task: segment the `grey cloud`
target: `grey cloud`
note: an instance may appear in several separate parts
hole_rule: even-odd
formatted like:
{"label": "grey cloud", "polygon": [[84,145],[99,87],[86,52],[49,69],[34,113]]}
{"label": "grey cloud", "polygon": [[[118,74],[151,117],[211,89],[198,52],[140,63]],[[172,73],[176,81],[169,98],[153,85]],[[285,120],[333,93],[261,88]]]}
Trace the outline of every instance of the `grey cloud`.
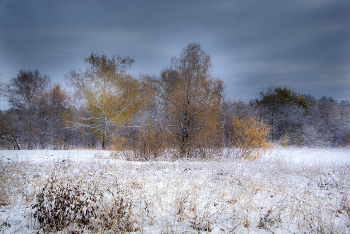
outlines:
{"label": "grey cloud", "polygon": [[177,56],[186,44],[192,42],[199,42],[207,53],[212,56],[213,74],[223,79],[227,88],[228,96],[242,98],[246,100],[257,97],[262,88],[272,85],[284,85],[319,96],[331,94],[336,98],[350,99],[350,73],[349,68],[350,40],[350,4],[347,0],[273,1],[202,1],[197,0],[187,1],[154,1],[146,0],[124,1],[101,1],[91,0],[83,1],[1,0],[0,7],[0,73],[5,81],[11,78],[22,68],[39,70],[50,75],[53,81],[62,82],[62,76],[72,70],[84,67],[83,58],[93,51],[103,51],[108,54],[131,55],[136,61],[131,72],[136,75],[140,73],[159,74],[160,70],[169,65],[172,56]]}

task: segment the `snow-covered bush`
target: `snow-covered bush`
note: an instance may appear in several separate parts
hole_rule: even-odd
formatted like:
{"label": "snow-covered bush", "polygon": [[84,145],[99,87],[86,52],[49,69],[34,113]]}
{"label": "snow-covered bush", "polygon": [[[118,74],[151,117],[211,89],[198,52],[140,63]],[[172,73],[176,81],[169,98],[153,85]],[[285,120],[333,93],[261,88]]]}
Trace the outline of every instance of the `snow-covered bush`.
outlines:
{"label": "snow-covered bush", "polygon": [[106,191],[102,191],[95,187],[89,189],[85,189],[81,186],[82,181],[76,184],[72,184],[66,181],[57,182],[52,176],[47,183],[37,195],[36,200],[32,207],[34,210],[34,217],[38,222],[41,229],[45,232],[60,231],[65,228],[80,229],[89,229],[95,232],[103,232],[107,230],[115,231],[134,231],[133,225],[130,219],[132,203],[127,200],[119,188],[111,188]]}

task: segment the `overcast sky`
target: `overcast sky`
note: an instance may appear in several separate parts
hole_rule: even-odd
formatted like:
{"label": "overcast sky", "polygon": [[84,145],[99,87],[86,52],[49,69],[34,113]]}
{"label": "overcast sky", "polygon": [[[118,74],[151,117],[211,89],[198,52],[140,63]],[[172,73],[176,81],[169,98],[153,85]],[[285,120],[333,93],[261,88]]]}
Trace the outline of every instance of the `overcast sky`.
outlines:
{"label": "overcast sky", "polygon": [[[145,74],[158,76],[161,70],[170,65],[171,57],[177,56],[188,43],[195,42],[200,43],[203,50],[212,57],[212,76],[219,77],[224,81],[227,97],[248,101],[259,97],[259,92],[270,86],[285,86],[299,93],[311,94],[318,98],[325,96],[332,96],[338,100],[350,100],[350,0],[296,0],[284,1],[262,0],[217,1],[201,0],[156,0],[131,0],[127,1],[107,0],[54,1],[40,0],[0,0],[0,65],[1,83],[7,83],[17,75],[20,69],[37,70],[51,77],[52,83],[60,83],[66,88],[64,75],[73,69],[85,69],[84,58],[95,52],[103,52],[110,56],[114,54],[135,58],[135,63],[129,72],[134,75]],[[7,109],[9,105],[4,101],[0,101],[0,109]]]}

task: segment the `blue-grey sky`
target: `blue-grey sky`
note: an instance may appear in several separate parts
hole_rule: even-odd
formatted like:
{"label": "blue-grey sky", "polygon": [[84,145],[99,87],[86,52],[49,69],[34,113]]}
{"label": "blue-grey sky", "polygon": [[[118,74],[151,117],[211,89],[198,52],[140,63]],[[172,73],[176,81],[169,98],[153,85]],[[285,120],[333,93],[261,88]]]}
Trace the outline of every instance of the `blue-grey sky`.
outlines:
{"label": "blue-grey sky", "polygon": [[[259,92],[270,86],[285,86],[299,93],[311,94],[318,98],[329,95],[339,100],[350,100],[350,0],[288,0],[284,1],[258,0],[235,1],[229,0],[179,0],[175,1],[159,0],[131,0],[127,1],[109,0],[68,0],[58,1],[36,0],[0,0],[0,78],[2,83],[7,83],[17,75],[20,69],[37,70],[50,76],[52,83],[60,83],[66,88],[64,75],[73,69],[85,69],[84,58],[90,55],[92,51],[131,57],[136,61],[129,73],[136,75],[145,74],[158,76],[161,70],[170,65],[171,57],[177,56],[188,43],[195,42],[200,43],[203,50],[211,56],[213,76],[219,77],[224,81],[227,97],[248,101],[259,97]],[[0,109],[7,109],[8,105],[6,101],[0,101]]]}

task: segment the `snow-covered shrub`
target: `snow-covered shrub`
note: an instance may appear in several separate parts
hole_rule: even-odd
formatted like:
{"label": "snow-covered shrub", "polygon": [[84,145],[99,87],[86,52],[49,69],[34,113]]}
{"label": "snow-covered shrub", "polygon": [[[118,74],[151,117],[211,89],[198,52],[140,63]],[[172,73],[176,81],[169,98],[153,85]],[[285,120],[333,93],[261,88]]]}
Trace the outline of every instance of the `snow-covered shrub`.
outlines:
{"label": "snow-covered shrub", "polygon": [[116,231],[134,231],[133,224],[130,219],[132,204],[124,196],[121,190],[117,188],[102,191],[95,187],[91,189],[85,189],[81,186],[81,182],[76,184],[71,184],[66,181],[59,182],[51,177],[48,182],[37,195],[36,202],[31,206],[34,211],[34,217],[38,222],[41,229],[45,232],[60,231],[66,228],[89,229],[95,232],[102,232],[107,230]]}

